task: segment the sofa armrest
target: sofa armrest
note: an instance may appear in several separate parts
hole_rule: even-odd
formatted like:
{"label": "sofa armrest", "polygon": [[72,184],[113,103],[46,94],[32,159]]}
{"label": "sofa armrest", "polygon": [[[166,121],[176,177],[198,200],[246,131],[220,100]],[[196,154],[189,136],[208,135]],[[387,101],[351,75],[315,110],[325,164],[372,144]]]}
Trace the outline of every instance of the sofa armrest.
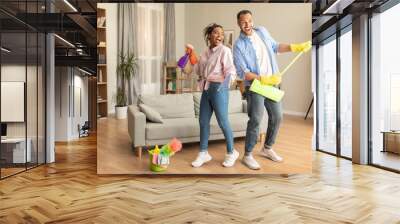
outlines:
{"label": "sofa armrest", "polygon": [[146,118],[145,114],[141,112],[137,106],[136,105],[132,105],[128,107],[128,131],[132,141],[132,144],[134,147],[143,146],[145,145],[145,136]]}
{"label": "sofa armrest", "polygon": [[247,100],[242,100],[243,109],[243,113],[247,113],[248,109],[247,111]]}

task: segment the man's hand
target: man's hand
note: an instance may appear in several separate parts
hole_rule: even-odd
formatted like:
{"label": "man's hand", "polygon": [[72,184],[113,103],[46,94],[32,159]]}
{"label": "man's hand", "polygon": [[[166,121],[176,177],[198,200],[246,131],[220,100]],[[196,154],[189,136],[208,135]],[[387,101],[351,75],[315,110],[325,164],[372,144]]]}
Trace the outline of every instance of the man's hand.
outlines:
{"label": "man's hand", "polygon": [[260,77],[260,81],[262,85],[279,85],[281,82],[281,74],[279,73],[277,73],[270,76],[262,75]]}
{"label": "man's hand", "polygon": [[311,47],[311,41],[307,41],[307,42],[296,44],[291,44],[290,47],[291,51],[294,52],[307,52],[311,49],[312,45]]}

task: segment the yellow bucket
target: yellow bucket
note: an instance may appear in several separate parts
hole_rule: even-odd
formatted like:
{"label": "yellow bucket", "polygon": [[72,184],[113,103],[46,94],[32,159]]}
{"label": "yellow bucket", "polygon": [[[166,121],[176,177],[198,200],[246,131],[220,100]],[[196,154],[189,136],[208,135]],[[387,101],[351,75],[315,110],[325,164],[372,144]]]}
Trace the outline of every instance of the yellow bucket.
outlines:
{"label": "yellow bucket", "polygon": [[161,172],[166,170],[168,166],[166,165],[158,165],[153,163],[153,153],[149,151],[149,159],[150,159],[149,163],[149,167],[151,171],[156,172]]}

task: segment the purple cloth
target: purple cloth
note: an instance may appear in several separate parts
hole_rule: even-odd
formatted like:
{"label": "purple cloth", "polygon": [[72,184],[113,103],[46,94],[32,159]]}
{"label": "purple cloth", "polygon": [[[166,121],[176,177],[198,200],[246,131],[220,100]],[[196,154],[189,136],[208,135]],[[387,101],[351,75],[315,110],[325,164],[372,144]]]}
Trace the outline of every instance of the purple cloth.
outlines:
{"label": "purple cloth", "polygon": [[178,61],[177,66],[181,68],[182,69],[184,68],[187,63],[189,59],[189,54],[185,54],[185,55],[181,57]]}

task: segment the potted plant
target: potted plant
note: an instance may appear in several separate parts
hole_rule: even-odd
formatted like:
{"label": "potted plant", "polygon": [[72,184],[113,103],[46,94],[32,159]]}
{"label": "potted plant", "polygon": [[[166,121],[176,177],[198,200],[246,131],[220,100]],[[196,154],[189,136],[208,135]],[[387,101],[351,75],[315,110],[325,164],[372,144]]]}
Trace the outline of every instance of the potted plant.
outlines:
{"label": "potted plant", "polygon": [[126,93],[121,89],[123,88],[119,88],[117,89],[116,98],[116,103],[115,107],[116,113],[116,118],[118,119],[122,119],[126,118],[127,114],[127,100]]}
{"label": "potted plant", "polygon": [[127,53],[129,54],[125,55],[121,54],[120,57],[120,61],[117,67],[117,75],[119,76],[120,80],[120,87],[118,87],[116,97],[116,107],[115,105],[116,113],[116,118],[119,119],[123,119],[127,117],[127,99],[126,86],[129,81],[133,78],[136,73],[136,72],[138,65],[138,59],[132,54]]}

